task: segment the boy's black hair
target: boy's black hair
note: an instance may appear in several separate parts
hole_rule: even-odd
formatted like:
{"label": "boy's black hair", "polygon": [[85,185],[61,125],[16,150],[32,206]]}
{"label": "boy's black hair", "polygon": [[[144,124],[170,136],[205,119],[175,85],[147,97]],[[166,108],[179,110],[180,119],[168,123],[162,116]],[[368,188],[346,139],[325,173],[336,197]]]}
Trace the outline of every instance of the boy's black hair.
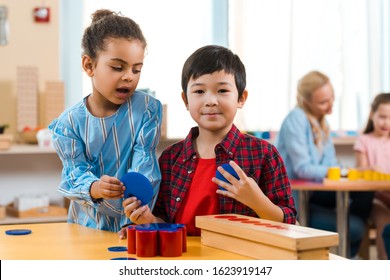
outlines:
{"label": "boy's black hair", "polygon": [[223,71],[234,76],[238,92],[238,99],[239,101],[246,87],[246,76],[245,67],[237,55],[227,48],[215,45],[207,45],[196,50],[185,62],[182,71],[182,79],[181,83],[183,92],[187,98],[187,89],[188,83],[191,78],[196,79],[205,74],[211,74],[215,72]]}

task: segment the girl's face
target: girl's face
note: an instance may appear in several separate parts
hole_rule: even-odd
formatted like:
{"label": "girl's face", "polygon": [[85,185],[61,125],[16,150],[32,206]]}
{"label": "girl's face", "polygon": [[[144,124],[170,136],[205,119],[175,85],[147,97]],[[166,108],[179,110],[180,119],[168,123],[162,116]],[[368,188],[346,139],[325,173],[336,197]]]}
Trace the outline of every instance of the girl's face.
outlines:
{"label": "girl's face", "polygon": [[333,89],[330,83],[328,83],[323,86],[312,93],[311,99],[308,103],[311,113],[318,119],[322,118],[323,117],[328,114],[331,114],[334,101],[334,94]]}
{"label": "girl's face", "polygon": [[117,108],[127,100],[134,93],[139,81],[144,58],[144,45],[138,40],[130,40],[122,38],[111,38],[106,45],[106,49],[99,52],[96,61],[92,61],[87,57],[83,57],[83,67],[87,74],[91,77],[93,87],[92,100],[106,107],[110,107]]}
{"label": "girl's face", "polygon": [[390,136],[390,103],[383,103],[379,105],[377,110],[371,115],[371,120],[373,121],[374,129],[374,134],[380,137],[382,136],[385,137]]}
{"label": "girl's face", "polygon": [[223,71],[219,71],[211,74],[205,74],[196,79],[191,78],[187,87],[187,99],[183,92],[182,95],[183,100],[193,119],[198,125],[200,130],[216,133],[220,133],[224,134],[229,131],[231,127],[238,108],[242,108],[245,102],[248,93],[245,90],[242,97],[238,102],[238,93],[234,76]]}

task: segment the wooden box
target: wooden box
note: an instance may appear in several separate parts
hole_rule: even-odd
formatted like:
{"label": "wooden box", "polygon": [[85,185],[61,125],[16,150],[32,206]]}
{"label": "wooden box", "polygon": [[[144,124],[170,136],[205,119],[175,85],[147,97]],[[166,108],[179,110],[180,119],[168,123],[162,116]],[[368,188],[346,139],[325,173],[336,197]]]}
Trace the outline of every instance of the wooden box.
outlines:
{"label": "wooden box", "polygon": [[196,226],[201,229],[201,244],[247,256],[257,259],[282,260],[329,259],[329,248],[338,245],[338,233],[314,229],[300,226],[281,223],[240,215],[224,215],[196,216]]}
{"label": "wooden box", "polygon": [[23,211],[20,211],[14,207],[15,206],[11,203],[11,204],[7,205],[6,210],[7,215],[10,216],[21,218],[42,217],[47,217],[62,216],[67,215],[67,209],[59,206],[51,205],[47,207],[39,207]]}
{"label": "wooden box", "polygon": [[36,144],[38,143],[37,136],[37,130],[34,129],[34,130],[23,131],[19,132],[20,139],[23,143],[32,144]]}
{"label": "wooden box", "polygon": [[8,150],[10,148],[13,138],[13,136],[9,134],[0,134],[0,150]]}
{"label": "wooden box", "polygon": [[0,205],[0,220],[5,218],[6,214],[6,208],[5,207]]}

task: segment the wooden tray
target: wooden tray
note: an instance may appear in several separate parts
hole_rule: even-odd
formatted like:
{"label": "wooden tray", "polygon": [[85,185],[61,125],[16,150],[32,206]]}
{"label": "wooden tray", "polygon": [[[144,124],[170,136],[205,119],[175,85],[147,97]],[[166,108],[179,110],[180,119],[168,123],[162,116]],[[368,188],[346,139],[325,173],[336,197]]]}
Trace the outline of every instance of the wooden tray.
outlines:
{"label": "wooden tray", "polygon": [[205,245],[247,256],[257,259],[280,259],[284,260],[295,259],[329,259],[329,248],[338,245],[338,233],[314,229],[306,227],[275,222],[236,214],[232,215],[218,215],[196,216],[196,226],[201,229],[201,243]]}
{"label": "wooden tray", "polygon": [[6,215],[20,218],[41,217],[63,216],[67,214],[67,209],[62,207],[51,205],[47,207],[40,207],[31,209],[24,211],[19,211],[18,209],[14,208],[13,204],[9,204],[6,208]]}

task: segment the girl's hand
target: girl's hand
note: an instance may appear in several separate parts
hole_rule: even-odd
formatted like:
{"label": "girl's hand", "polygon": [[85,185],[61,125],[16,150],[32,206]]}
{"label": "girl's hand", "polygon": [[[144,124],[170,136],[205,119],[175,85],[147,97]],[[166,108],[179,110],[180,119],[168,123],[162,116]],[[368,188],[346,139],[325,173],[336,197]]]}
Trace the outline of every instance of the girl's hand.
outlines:
{"label": "girl's hand", "polygon": [[92,184],[90,192],[93,199],[101,199],[99,198],[108,199],[119,199],[124,197],[124,192],[125,188],[122,182],[118,179],[107,175],[103,175],[100,179],[99,181],[96,181]]}
{"label": "girl's hand", "polygon": [[127,235],[127,228],[125,227],[121,229],[118,233],[119,238],[122,239],[126,239]]}
{"label": "girl's hand", "polygon": [[124,209],[125,214],[133,223],[137,224],[154,223],[159,222],[157,218],[153,215],[148,205],[145,205],[140,207],[141,201],[139,200],[135,197],[131,197],[126,199],[125,199],[122,204]]}
{"label": "girl's hand", "polygon": [[253,209],[256,209],[256,205],[258,205],[261,198],[265,196],[258,185],[252,178],[248,177],[245,173],[234,161],[230,161],[229,163],[233,168],[236,172],[240,180],[238,180],[232,175],[221,167],[218,167],[218,171],[230,182],[230,184],[213,177],[212,180],[215,183],[226,189],[226,190],[217,189],[217,193],[234,199],[240,202]]}

